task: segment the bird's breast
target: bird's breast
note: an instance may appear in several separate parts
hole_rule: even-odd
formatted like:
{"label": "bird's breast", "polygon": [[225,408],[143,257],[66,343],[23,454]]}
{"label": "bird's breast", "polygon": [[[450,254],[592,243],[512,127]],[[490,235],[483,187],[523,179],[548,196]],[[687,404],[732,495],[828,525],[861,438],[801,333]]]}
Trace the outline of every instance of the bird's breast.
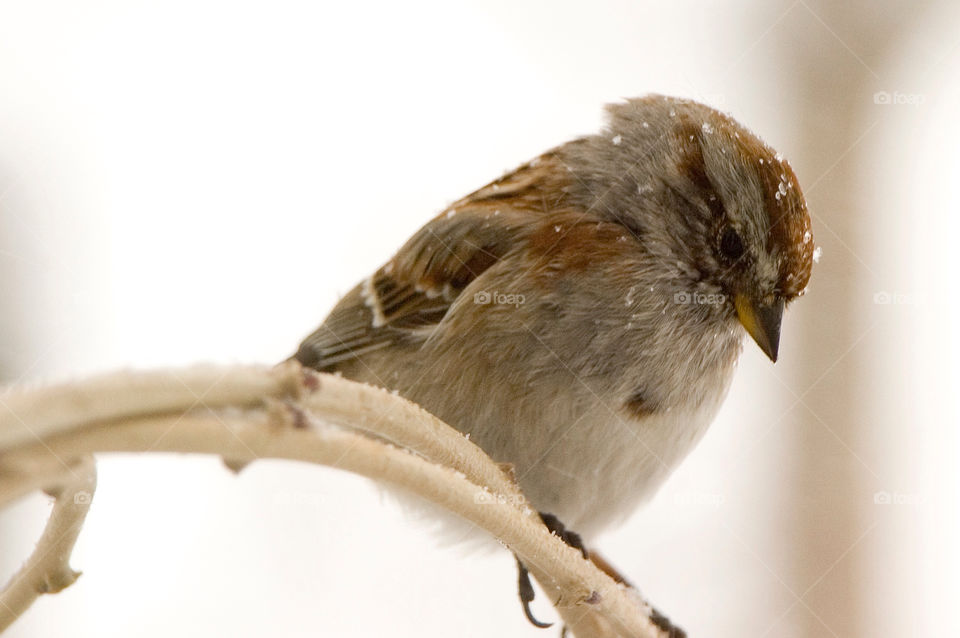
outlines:
{"label": "bird's breast", "polygon": [[[620,404],[598,401],[569,424],[539,458],[520,463],[516,470],[522,488],[538,509],[555,513],[565,524],[583,534],[590,535],[624,519],[653,494],[700,440],[719,409],[728,385],[719,385],[693,409],[667,407],[653,412],[638,414]],[[564,406],[557,405],[555,410],[564,412]]]}

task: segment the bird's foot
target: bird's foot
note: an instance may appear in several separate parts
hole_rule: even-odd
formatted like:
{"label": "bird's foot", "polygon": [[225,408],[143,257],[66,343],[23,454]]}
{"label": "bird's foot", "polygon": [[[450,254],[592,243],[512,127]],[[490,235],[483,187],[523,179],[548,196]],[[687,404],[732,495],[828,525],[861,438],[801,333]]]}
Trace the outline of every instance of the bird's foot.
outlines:
{"label": "bird's foot", "polygon": [[562,522],[553,514],[543,512],[539,512],[539,516],[543,522],[552,533],[557,536],[567,545],[581,552],[584,558],[589,560],[590,556],[584,544],[580,535],[566,528]]}
{"label": "bird's foot", "polygon": [[[530,623],[539,628],[551,627],[553,623],[545,623],[537,620],[530,609],[530,602],[534,601],[535,593],[526,567],[518,557],[517,562],[519,575],[518,580],[518,590],[524,613]],[[551,533],[557,536],[568,545],[581,552],[585,559],[589,559],[589,553],[584,545],[580,535],[568,529],[552,514],[540,512],[540,517]]]}
{"label": "bird's foot", "polygon": [[672,624],[670,620],[655,608],[650,607],[651,611],[649,618],[652,623],[662,631],[665,638],[687,638],[687,635],[683,629]]}
{"label": "bird's foot", "polygon": [[545,623],[537,620],[534,616],[530,608],[530,603],[535,599],[535,591],[532,585],[527,568],[517,556],[516,560],[518,569],[518,591],[524,613],[530,623],[539,628],[549,628],[553,623]]}
{"label": "bird's foot", "polygon": [[[552,514],[539,512],[541,519],[550,531],[570,546],[580,551],[584,558],[590,560],[601,570],[617,582],[629,587],[634,588],[632,584],[598,553],[587,550],[579,534],[568,529]],[[531,624],[539,628],[551,627],[552,623],[539,622],[533,615],[529,604],[534,600],[535,592],[526,567],[517,557],[517,564],[519,572],[519,594],[525,615]],[[651,606],[650,617],[651,622],[661,631],[664,638],[686,638],[686,633],[680,628],[672,624],[669,618]],[[564,627],[561,636],[566,636],[566,627]]]}
{"label": "bird's foot", "polygon": [[[664,638],[686,638],[686,633],[680,628],[672,624],[668,617],[667,617],[654,607],[650,606],[650,613],[649,617],[652,623],[660,629],[663,633]],[[637,588],[631,583],[610,563],[601,555],[595,551],[590,551],[590,560],[602,571],[612,578],[614,581],[632,589]]]}

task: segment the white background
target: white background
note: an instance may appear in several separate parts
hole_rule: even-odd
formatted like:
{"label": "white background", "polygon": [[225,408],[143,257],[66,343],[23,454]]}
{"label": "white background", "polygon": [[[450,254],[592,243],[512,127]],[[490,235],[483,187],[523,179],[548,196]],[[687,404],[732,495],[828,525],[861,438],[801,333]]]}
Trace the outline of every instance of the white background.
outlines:
{"label": "white background", "polygon": [[[403,2],[63,2],[0,3],[0,214],[1,370],[7,383],[69,378],[120,367],[146,368],[206,361],[273,363],[289,355],[338,298],[446,204],[547,148],[600,127],[604,102],[655,92],[693,97],[730,111],[793,161],[815,213],[814,229],[825,251],[808,294],[785,321],[781,361],[774,369],[750,343],[729,399],[706,438],[648,508],[598,542],[603,551],[666,613],[695,636],[946,636],[960,633],[953,604],[959,594],[957,425],[957,206],[960,20],[947,5],[921,4],[875,57],[858,50],[856,32],[823,16],[814,2]],[[438,546],[434,535],[368,482],[333,470],[274,462],[257,462],[236,478],[211,458],[113,456],[100,462],[100,487],[72,563],[85,574],[66,592],[40,600],[8,633],[12,636],[548,636],[525,623],[516,600],[513,559],[506,551],[479,554]],[[849,538],[832,554],[807,554],[793,505],[816,511],[793,478],[818,468],[793,466],[807,434],[827,428],[840,442],[819,469],[843,462],[860,468]],[[834,133],[825,125],[839,96],[803,93],[798,68],[824,69],[841,63],[859,67],[869,83],[840,85],[862,113],[855,144],[821,164],[802,162]],[[16,570],[42,528],[49,499],[34,495],[0,514],[0,581]],[[812,381],[838,389],[861,407],[852,431],[797,406]],[[826,333],[846,315],[863,328],[844,335],[833,358],[805,360],[816,325]],[[823,207],[833,179],[845,174],[850,208]],[[829,291],[841,281],[852,282],[860,305],[833,308]],[[878,89],[920,97],[921,104],[877,105],[869,97]],[[904,494],[916,504],[878,508],[869,499],[877,489]],[[832,377],[834,359],[857,362],[856,374]],[[850,234],[828,231],[832,219],[857,219]],[[855,9],[867,23],[893,2]],[[891,293],[899,303],[873,304],[876,293]],[[554,619],[547,602],[533,604],[538,616]],[[815,571],[799,578],[797,564],[813,561]],[[835,533],[828,518],[816,521],[825,537]],[[783,66],[783,50],[804,64]],[[806,37],[834,45],[824,54]]]}

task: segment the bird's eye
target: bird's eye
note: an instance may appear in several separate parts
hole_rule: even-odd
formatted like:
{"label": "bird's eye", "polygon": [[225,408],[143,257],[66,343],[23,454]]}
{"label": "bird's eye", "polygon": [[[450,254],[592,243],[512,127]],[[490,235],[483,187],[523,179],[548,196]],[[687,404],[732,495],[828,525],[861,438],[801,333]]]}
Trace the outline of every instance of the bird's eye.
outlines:
{"label": "bird's eye", "polygon": [[733,228],[728,226],[724,230],[720,239],[720,251],[724,257],[732,261],[739,259],[744,254],[744,246],[741,238],[738,232]]}

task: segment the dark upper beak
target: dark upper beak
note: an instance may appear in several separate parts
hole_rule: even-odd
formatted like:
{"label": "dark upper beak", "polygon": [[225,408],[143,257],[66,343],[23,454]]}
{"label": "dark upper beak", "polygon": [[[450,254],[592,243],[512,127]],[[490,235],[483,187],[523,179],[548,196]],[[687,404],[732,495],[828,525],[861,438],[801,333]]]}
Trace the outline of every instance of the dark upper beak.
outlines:
{"label": "dark upper beak", "polygon": [[749,296],[742,294],[738,294],[733,298],[739,320],[743,326],[765,354],[774,362],[777,361],[781,323],[784,306],[783,300],[776,296],[772,303],[766,305],[755,301]]}

